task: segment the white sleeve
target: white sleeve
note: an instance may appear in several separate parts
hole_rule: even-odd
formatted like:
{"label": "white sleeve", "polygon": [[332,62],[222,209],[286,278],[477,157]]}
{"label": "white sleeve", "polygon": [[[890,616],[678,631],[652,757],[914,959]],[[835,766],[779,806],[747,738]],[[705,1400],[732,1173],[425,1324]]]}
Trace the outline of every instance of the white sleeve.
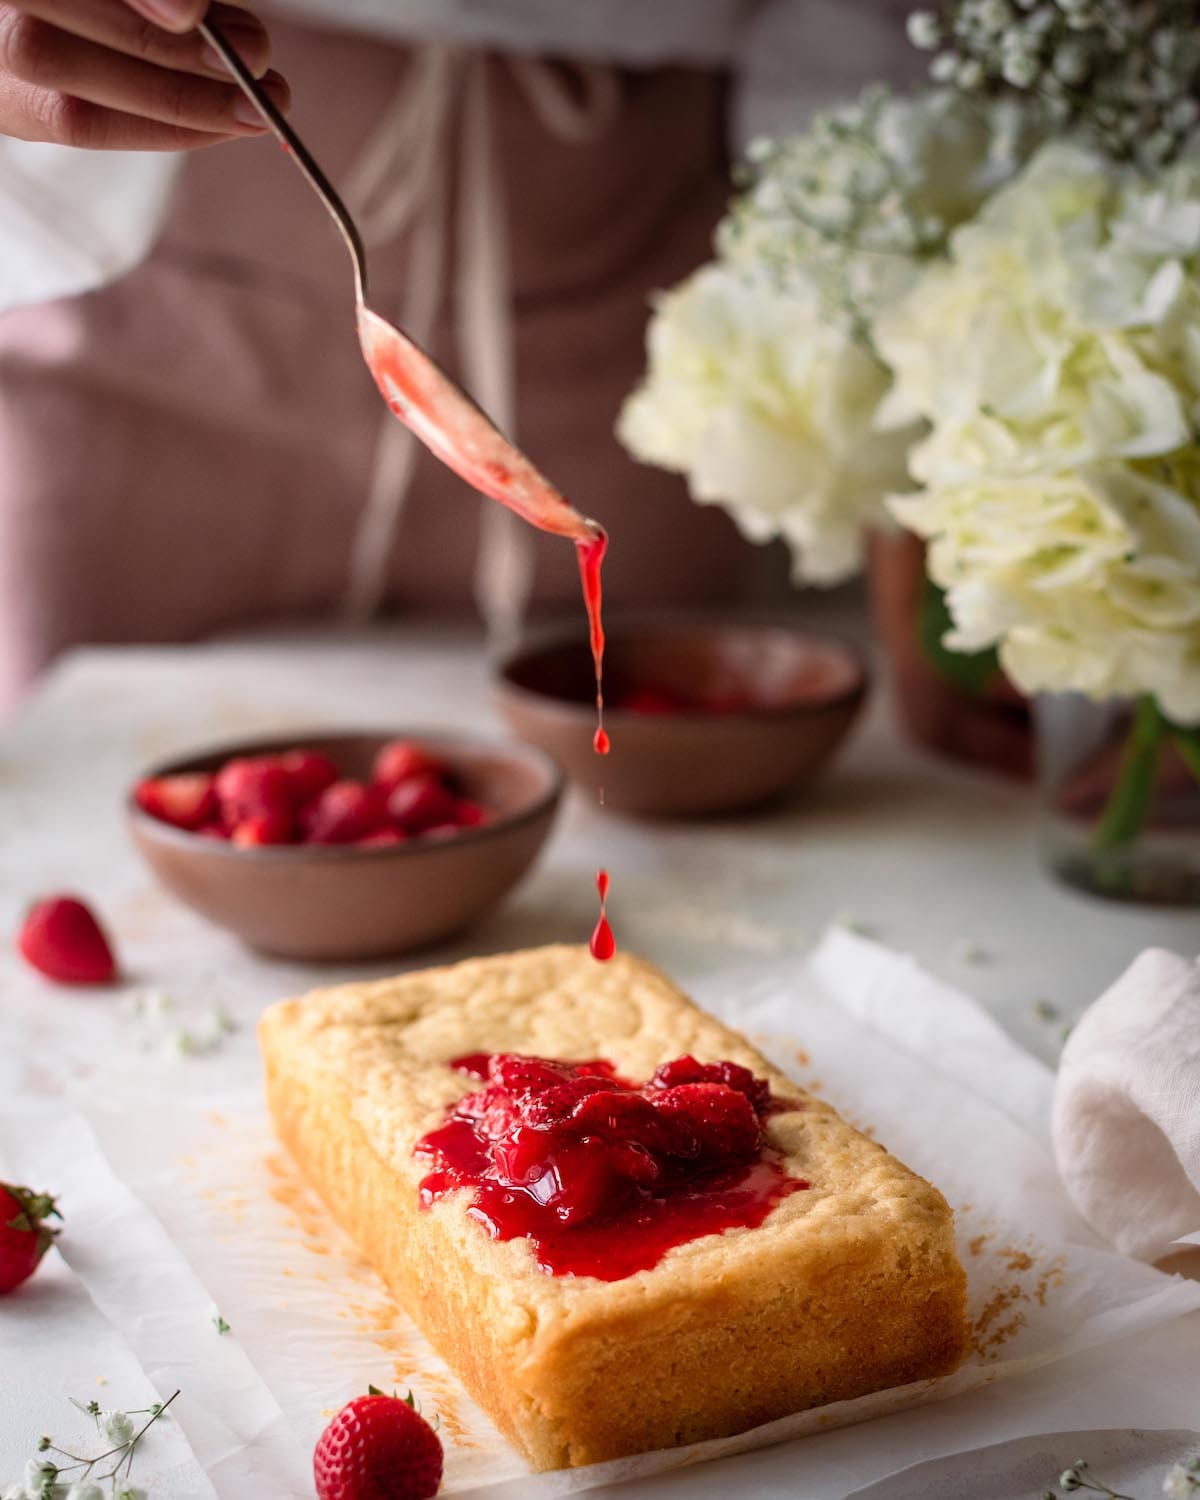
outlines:
{"label": "white sleeve", "polygon": [[143,260],[158,234],[180,158],[173,154],[90,151],[0,137],[0,309],[86,292],[120,277]]}

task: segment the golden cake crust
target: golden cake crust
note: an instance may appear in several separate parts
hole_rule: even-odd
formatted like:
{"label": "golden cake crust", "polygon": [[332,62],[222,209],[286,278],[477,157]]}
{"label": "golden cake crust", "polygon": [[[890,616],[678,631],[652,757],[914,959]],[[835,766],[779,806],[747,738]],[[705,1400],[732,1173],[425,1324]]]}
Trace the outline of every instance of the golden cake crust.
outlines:
{"label": "golden cake crust", "polygon": [[[268,1099],[277,1130],[320,1195],[498,1427],[539,1469],[573,1465],[733,1433],[797,1410],[948,1372],[962,1359],[966,1279],[955,1257],[952,1216],[940,1193],[775,1070],[744,1039],[692,1005],[659,970],[627,954],[599,966],[583,948],[556,946],[317,992],[270,1007],[259,1023]],[[787,1171],[812,1185],[783,1199],[759,1228],[730,1230],[675,1247],[654,1267],[616,1282],[544,1274],[525,1240],[494,1241],[464,1213],[465,1190],[420,1210],[417,1186],[426,1169],[411,1148],[473,1084],[446,1064],[470,1052],[519,1052],[552,1058],[608,1058],[623,1077],[648,1078],[660,1063],[683,1054],[742,1063],[798,1108],[769,1116],[766,1133]]]}

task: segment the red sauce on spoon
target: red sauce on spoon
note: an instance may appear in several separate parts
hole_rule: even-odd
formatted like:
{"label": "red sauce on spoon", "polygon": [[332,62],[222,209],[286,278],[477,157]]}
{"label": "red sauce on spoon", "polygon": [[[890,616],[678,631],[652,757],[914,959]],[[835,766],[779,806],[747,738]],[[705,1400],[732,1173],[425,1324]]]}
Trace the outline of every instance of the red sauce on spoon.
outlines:
{"label": "red sauce on spoon", "polygon": [[[603,724],[603,660],[605,641],[602,617],[602,568],[609,540],[600,525],[583,517],[438,366],[401,331],[360,303],[358,310],[358,333],[364,358],[389,408],[437,458],[480,492],[502,503],[538,529],[573,540],[577,550],[596,681],[597,726],[593,742],[596,754],[607,755],[611,745]],[[600,919],[590,949],[599,961],[611,958],[616,948],[602,903]]]}

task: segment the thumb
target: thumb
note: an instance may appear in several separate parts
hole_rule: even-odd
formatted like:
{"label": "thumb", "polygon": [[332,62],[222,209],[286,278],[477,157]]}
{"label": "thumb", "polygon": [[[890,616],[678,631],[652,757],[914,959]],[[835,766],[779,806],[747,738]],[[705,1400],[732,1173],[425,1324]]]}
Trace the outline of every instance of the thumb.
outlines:
{"label": "thumb", "polygon": [[183,33],[194,29],[203,18],[208,8],[208,0],[125,0],[126,4],[145,18],[171,32]]}

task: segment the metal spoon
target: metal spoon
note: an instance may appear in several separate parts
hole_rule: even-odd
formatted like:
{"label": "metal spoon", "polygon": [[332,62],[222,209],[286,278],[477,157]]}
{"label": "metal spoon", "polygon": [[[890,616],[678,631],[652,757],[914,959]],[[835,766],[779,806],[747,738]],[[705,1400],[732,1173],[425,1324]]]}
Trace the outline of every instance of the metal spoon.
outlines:
{"label": "metal spoon", "polygon": [[391,409],[437,457],[474,487],[503,504],[540,529],[574,540],[583,552],[603,554],[605,535],[596,522],[585,519],[512,443],[506,439],[464,391],[414,342],[369,306],[367,258],[362,236],[348,208],[306,146],[219,29],[209,21],[202,21],[197,29],[215,51],[330,213],[348,249],[354,266],[358,333],[363,355],[381,392]]}

